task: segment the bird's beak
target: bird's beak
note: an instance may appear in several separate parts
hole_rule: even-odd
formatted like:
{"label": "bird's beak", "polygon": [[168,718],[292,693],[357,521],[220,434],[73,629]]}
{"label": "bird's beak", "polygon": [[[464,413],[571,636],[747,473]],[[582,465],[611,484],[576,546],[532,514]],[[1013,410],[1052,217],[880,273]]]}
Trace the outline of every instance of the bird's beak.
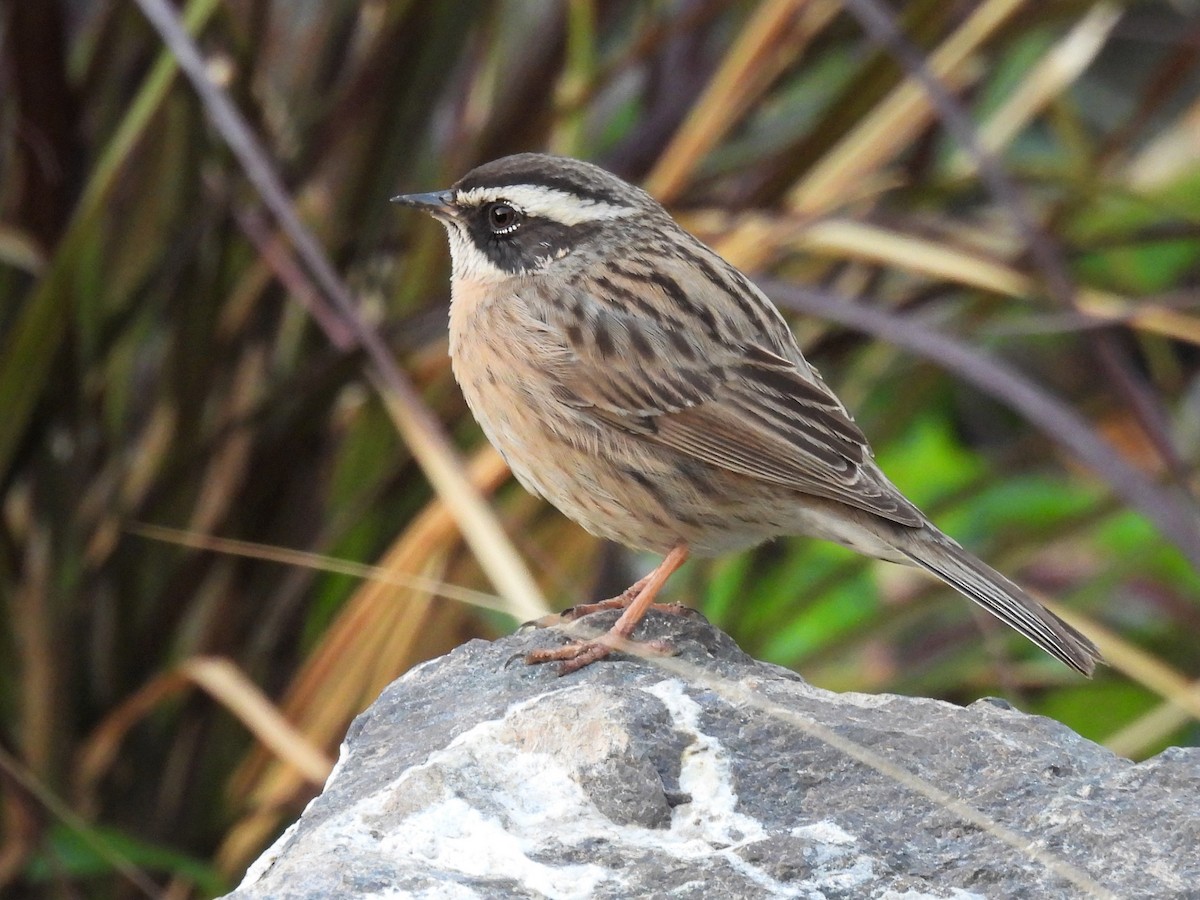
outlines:
{"label": "bird's beak", "polygon": [[451,217],[455,214],[456,209],[453,203],[454,197],[453,192],[448,190],[432,192],[402,195],[391,198],[391,202],[421,209],[439,218]]}

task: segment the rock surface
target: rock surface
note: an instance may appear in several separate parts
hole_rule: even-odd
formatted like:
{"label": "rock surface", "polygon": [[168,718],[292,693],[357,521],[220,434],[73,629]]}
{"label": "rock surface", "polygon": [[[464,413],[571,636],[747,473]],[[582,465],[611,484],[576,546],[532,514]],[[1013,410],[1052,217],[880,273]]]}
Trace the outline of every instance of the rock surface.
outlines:
{"label": "rock surface", "polygon": [[[651,614],[638,636],[668,638],[683,652],[666,669],[652,662],[618,656],[561,679],[548,667],[526,667],[519,655],[564,640],[561,629],[524,631],[494,643],[474,641],[399,678],[352,726],[334,774],[300,819],[252,866],[232,898],[641,898],[917,898],[1200,897],[1200,749],[1176,749],[1137,765],[1079,737],[1057,722],[1020,713],[997,700],[962,708],[933,700],[832,693],[811,687],[788,671],[754,661],[701,619]],[[921,779],[915,787],[867,765],[817,736],[823,728]],[[607,627],[615,613],[592,616],[575,626]],[[970,808],[949,806],[939,790]],[[996,825],[985,829],[974,810]]]}

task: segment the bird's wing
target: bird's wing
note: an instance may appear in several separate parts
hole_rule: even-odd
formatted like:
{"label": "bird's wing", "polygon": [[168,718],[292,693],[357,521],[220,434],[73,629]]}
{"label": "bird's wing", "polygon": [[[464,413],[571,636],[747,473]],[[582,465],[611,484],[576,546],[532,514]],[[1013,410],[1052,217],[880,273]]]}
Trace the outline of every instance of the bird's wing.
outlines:
{"label": "bird's wing", "polygon": [[[778,321],[798,363],[752,340],[740,340],[722,332],[718,320],[707,336],[703,320],[672,320],[659,309],[638,311],[627,296],[622,303],[577,301],[554,329],[566,339],[551,371],[559,401],[626,432],[729,471],[843,503],[905,525],[920,525],[926,519],[875,467],[867,440],[833,393],[804,362],[782,320]],[[764,342],[779,343],[779,334],[764,335]]]}

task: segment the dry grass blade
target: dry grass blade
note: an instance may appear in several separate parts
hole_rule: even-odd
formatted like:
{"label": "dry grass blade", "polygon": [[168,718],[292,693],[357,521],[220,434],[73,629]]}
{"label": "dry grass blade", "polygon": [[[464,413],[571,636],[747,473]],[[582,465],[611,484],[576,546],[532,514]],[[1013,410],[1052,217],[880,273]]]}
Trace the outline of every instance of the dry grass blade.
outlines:
{"label": "dry grass blade", "polygon": [[20,738],[21,754],[37,772],[50,770],[54,752],[54,718],[48,713],[55,701],[57,682],[55,660],[58,652],[53,641],[53,582],[50,564],[51,537],[44,528],[33,528],[26,534],[22,561],[26,576],[11,598],[13,608],[22,610],[22,616],[16,617],[13,637],[21,675],[17,697],[21,707],[28,711]]}
{"label": "dry grass blade", "polygon": [[1146,300],[1138,302],[1106,292],[1086,289],[1080,289],[1077,300],[1077,308],[1083,313],[1097,320],[1127,325],[1140,330],[1191,344],[1200,344],[1200,319],[1173,309],[1166,305]]}
{"label": "dry grass blade", "polygon": [[[884,265],[1015,298],[1030,298],[1039,294],[1039,286],[1032,278],[1009,265],[945,242],[908,235],[860,221],[847,219],[826,219],[801,227],[796,233],[794,248],[810,253],[861,260]],[[1077,296],[1077,306],[1084,320],[1092,316],[1094,327],[1104,323],[1122,324],[1193,344],[1200,344],[1200,319],[1159,304],[1143,300],[1137,302],[1105,291],[1081,288]],[[739,227],[751,228],[753,233],[787,234],[787,223],[765,220],[758,224],[742,223]]]}
{"label": "dry grass blade", "polygon": [[[822,215],[843,204],[845,197],[860,194],[862,183],[897,155],[933,119],[934,106],[922,85],[910,78],[887,97],[849,134],[828,152],[825,156],[789,193],[787,200],[789,207],[804,216]],[[928,66],[932,75],[951,88],[962,87],[971,76],[968,64],[973,54],[1024,5],[1023,0],[987,0],[975,8],[967,20],[930,55]]]}
{"label": "dry grass blade", "polygon": [[[1084,626],[1103,652],[1108,664],[1161,697],[1177,710],[1200,723],[1200,690],[1179,671],[1090,619]],[[1081,625],[1080,617],[1057,606],[1054,610],[1072,624]],[[1119,744],[1129,740],[1128,736],[1119,735]],[[1107,744],[1117,753],[1117,748]]]}
{"label": "dry grass blade", "polygon": [[851,219],[825,219],[802,227],[795,236],[794,246],[799,250],[815,254],[863,260],[929,276],[991,292],[1015,297],[1030,296],[1037,288],[1029,278],[1010,266],[940,241],[903,234],[894,230]]}
{"label": "dry grass blade", "polygon": [[840,4],[826,0],[773,0],[760,5],[729,51],[707,87],[645,181],[645,189],[665,203],[670,203],[682,191],[705,156],[752,107],[783,71],[797,60],[811,39],[833,18]]}
{"label": "dry grass blade", "polygon": [[188,525],[189,530],[206,533],[212,530],[237,500],[236,494],[250,468],[253,445],[251,430],[244,422],[261,401],[265,388],[268,365],[265,352],[260,348],[252,348],[238,361],[237,369],[232,375],[232,384],[220,414],[230,431],[207,462],[205,475],[200,479],[200,493],[193,508]]}
{"label": "dry grass blade", "polygon": [[47,263],[44,253],[30,236],[0,223],[0,264],[6,265],[33,275],[38,275],[43,271]]}
{"label": "dry grass blade", "polygon": [[[1054,45],[1030,71],[1013,93],[979,130],[980,145],[989,152],[998,154],[1052,101],[1077,80],[1104,46],[1122,14],[1122,9],[1114,4],[1102,2],[1092,7],[1061,41]],[[964,177],[974,171],[975,164],[960,147],[950,165],[951,174]]]}
{"label": "dry grass blade", "polygon": [[[1187,685],[1186,693],[1173,695],[1171,699],[1137,718],[1124,727],[1105,738],[1102,743],[1116,754],[1132,758],[1146,756],[1150,749],[1168,739],[1170,735],[1189,722],[1197,719],[1195,709],[1200,708],[1200,681],[1194,681]],[[1186,706],[1180,703],[1181,698],[1186,702]]]}
{"label": "dry grass blade", "polygon": [[485,502],[471,486],[453,446],[408,379],[396,366],[386,345],[357,315],[350,295],[308,228],[301,222],[276,172],[226,92],[211,80],[195,43],[182,28],[174,12],[163,0],[137,0],[140,7],[178,59],[216,125],[267,206],[283,228],[316,281],[365,350],[372,364],[367,376],[378,391],[404,439],[439,494],[446,499],[466,539],[497,588],[522,615],[532,618],[549,610],[539,588]]}
{"label": "dry grass blade", "polygon": [[95,525],[85,554],[88,564],[96,570],[109,559],[119,541],[127,510],[134,508],[145,499],[161,470],[177,432],[179,422],[176,410],[167,404],[160,402],[155,405],[139,435],[132,440],[129,457],[119,462],[124,478],[117,508],[113,508],[107,495],[99,491],[81,500],[79,510],[80,521],[94,521]]}
{"label": "dry grass blade", "polygon": [[81,747],[76,788],[84,797],[93,795],[97,783],[112,766],[125,736],[131,728],[170,699],[196,687],[203,689],[233,714],[275,755],[311,783],[323,784],[333,763],[288,722],[244,673],[226,659],[194,658],[153,679],[111,711]]}
{"label": "dry grass blade", "polygon": [[1147,190],[1164,185],[1186,174],[1193,169],[1200,158],[1200,141],[1196,138],[1200,131],[1200,100],[1196,100],[1172,126],[1159,135],[1136,155],[1128,164],[1126,170],[1126,179],[1131,186],[1140,190]]}
{"label": "dry grass blade", "polygon": [[[366,564],[313,553],[258,543],[210,536],[195,532],[142,523],[133,523],[125,529],[130,533],[151,539],[207,551],[278,563],[294,567],[302,567],[325,572],[343,574],[395,587],[422,591],[479,609],[508,614],[510,610],[503,600],[492,594],[463,587],[410,572],[403,572],[387,566]],[[501,478],[508,473],[501,463]]]}

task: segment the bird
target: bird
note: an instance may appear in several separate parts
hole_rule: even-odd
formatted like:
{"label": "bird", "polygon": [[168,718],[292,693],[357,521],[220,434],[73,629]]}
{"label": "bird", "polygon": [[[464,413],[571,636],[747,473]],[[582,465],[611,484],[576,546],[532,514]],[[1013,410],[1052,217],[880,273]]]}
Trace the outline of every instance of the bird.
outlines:
{"label": "bird", "polygon": [[520,483],[596,536],[663,557],[660,565],[616,598],[586,607],[623,609],[608,633],[527,654],[527,663],[558,662],[560,675],[576,671],[632,643],[632,635],[667,580],[690,556],[711,557],[745,550],[772,539],[797,534],[831,541],[870,557],[918,567],[942,580],[1076,671],[1090,677],[1102,657],[1094,642],[938,529],[880,470],[867,439],[846,408],[804,356],[782,313],[748,277],[680,225],[649,193],[590,162],[538,153],[518,153],[477,166],[446,190],[397,196],[392,201],[431,214],[447,231],[451,261],[449,348],[453,373],[476,420]]}

